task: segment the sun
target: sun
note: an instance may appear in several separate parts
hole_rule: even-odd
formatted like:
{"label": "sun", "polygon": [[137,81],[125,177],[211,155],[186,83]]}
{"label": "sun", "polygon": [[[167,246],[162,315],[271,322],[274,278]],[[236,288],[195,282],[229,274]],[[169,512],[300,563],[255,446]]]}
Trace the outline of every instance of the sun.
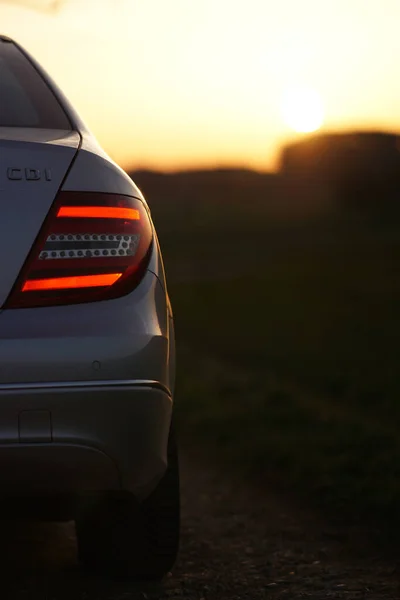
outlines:
{"label": "sun", "polygon": [[323,103],[320,95],[315,89],[308,87],[293,87],[286,90],[283,96],[282,103],[282,113],[284,121],[290,128],[299,133],[307,133],[316,131],[322,126],[324,119],[324,112]]}

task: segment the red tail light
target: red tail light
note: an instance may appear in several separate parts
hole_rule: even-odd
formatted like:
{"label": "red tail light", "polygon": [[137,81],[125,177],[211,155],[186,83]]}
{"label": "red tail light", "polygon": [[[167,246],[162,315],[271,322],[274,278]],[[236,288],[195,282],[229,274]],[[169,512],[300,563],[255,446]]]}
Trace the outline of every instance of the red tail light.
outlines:
{"label": "red tail light", "polygon": [[17,308],[78,303],[110,299],[124,295],[132,290],[142,277],[147,266],[152,242],[152,229],[146,209],[140,201],[126,196],[90,193],[61,192],[47,218],[35,244],[8,299],[5,308]]}

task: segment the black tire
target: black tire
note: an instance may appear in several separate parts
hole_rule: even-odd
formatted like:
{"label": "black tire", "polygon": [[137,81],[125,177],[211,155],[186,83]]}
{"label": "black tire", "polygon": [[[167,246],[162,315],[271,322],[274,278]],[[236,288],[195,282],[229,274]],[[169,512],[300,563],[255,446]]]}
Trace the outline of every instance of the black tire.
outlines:
{"label": "black tire", "polygon": [[76,526],[79,562],[86,570],[99,572],[106,575],[143,579],[160,580],[171,570],[176,560],[179,545],[180,515],[179,473],[178,454],[174,434],[171,430],[168,453],[168,467],[165,475],[155,490],[143,503],[139,504],[130,494],[104,495],[86,506],[76,519]]}

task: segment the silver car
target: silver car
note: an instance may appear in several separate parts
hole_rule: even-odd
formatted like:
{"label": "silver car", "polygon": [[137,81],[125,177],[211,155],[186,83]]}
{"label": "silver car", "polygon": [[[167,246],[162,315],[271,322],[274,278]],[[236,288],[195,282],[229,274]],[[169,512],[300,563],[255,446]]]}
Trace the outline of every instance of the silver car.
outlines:
{"label": "silver car", "polygon": [[0,253],[1,257],[0,296],[0,467],[1,503],[9,510],[42,518],[76,520],[79,559],[83,566],[106,573],[158,579],[172,568],[177,553],[179,533],[179,483],[177,453],[171,424],[175,366],[174,325],[159,246],[146,200],[130,178],[106,155],[56,85],[18,44],[0,35]]}

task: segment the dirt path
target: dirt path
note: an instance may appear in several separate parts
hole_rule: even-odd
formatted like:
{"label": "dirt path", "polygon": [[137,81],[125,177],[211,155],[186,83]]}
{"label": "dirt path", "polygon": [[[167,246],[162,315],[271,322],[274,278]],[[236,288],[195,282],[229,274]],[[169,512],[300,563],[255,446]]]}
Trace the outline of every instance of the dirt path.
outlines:
{"label": "dirt path", "polygon": [[1,562],[2,596],[5,600],[23,599],[60,600],[137,600],[141,599],[200,600],[255,600],[263,598],[295,600],[305,598],[396,600],[400,597],[400,574],[396,564],[367,552],[362,557],[357,531],[341,531],[318,523],[315,517],[288,505],[274,493],[263,494],[242,486],[201,463],[185,459],[182,466],[183,482],[183,524],[181,556],[173,574],[162,587],[112,583],[84,578],[76,568],[74,532],[71,525],[9,526],[2,531],[3,558]]}

